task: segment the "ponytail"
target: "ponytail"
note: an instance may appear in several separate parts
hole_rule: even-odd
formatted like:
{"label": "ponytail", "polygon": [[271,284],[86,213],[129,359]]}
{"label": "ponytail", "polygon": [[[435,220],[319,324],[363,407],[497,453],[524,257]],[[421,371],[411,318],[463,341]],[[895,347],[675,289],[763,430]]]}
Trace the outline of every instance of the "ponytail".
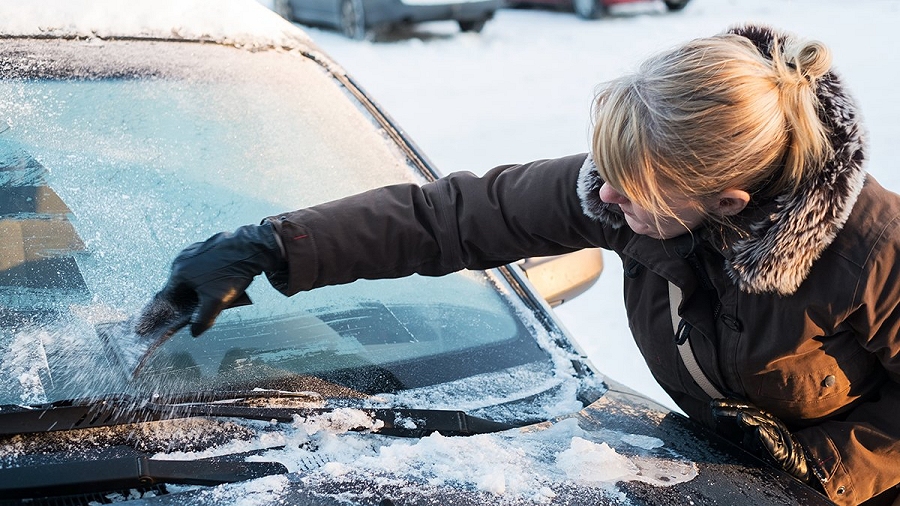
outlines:
{"label": "ponytail", "polygon": [[827,73],[831,66],[831,56],[828,48],[818,41],[796,41],[790,39],[783,45],[776,40],[773,44],[772,53],[772,64],[789,135],[789,140],[785,150],[782,176],[785,185],[795,192],[803,179],[815,174],[821,169],[830,153],[827,131],[819,117],[819,104],[816,94],[817,80]]}

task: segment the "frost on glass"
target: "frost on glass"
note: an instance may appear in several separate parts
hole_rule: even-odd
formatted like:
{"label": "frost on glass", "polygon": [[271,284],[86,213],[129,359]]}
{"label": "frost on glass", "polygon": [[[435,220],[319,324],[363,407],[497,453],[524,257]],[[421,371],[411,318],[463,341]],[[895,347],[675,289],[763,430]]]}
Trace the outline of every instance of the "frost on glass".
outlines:
{"label": "frost on glass", "polygon": [[[472,349],[527,336],[529,332],[483,273],[466,273],[440,278],[413,277],[389,281],[364,281],[284,298],[260,279],[247,291],[256,304],[226,311],[211,332],[196,340],[179,331],[148,365],[145,377],[131,383],[110,364],[97,337],[96,326],[133,316],[164,284],[172,257],[191,243],[283,211],[309,206],[382,185],[399,182],[422,182],[386,135],[319,66],[296,54],[273,52],[250,53],[222,47],[196,45],[159,56],[161,68],[142,78],[106,75],[92,79],[45,78],[0,81],[0,304],[0,403],[32,404],[134,389],[193,391],[293,375],[316,375],[325,371],[367,369],[379,371],[383,365]],[[397,385],[415,380],[393,372]],[[133,57],[134,48],[124,43],[124,55]],[[177,63],[190,55],[190,65]]]}

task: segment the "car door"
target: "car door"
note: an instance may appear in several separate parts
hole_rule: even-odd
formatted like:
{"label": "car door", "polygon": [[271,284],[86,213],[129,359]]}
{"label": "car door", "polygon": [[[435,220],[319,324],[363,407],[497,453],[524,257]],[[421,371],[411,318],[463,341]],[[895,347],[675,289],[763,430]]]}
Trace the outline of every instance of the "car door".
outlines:
{"label": "car door", "polygon": [[336,25],[339,21],[338,13],[340,8],[340,0],[293,0],[292,3],[294,14],[297,19],[320,23],[324,23],[330,25]]}

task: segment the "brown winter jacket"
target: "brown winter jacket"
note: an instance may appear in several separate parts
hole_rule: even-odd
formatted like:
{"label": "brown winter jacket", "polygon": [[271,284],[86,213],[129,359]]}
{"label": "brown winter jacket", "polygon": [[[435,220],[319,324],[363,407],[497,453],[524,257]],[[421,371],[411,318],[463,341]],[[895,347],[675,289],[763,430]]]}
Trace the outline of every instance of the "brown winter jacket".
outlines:
{"label": "brown winter jacket", "polygon": [[528,256],[559,254],[590,246],[616,251],[625,266],[624,296],[632,333],[655,378],[689,416],[712,427],[708,396],[691,378],[676,350],[668,306],[668,281],[681,288],[684,295],[678,314],[693,327],[689,336],[699,364],[718,389],[727,395],[750,402],[780,417],[791,427],[825,475],[825,492],[838,504],[857,504],[882,493],[892,494],[900,481],[900,269],[900,197],[886,190],[862,170],[862,137],[854,106],[832,73],[820,84],[820,97],[836,154],[818,178],[805,182],[798,195],[751,203],[736,222],[741,234],[724,234],[709,226],[667,241],[634,234],[626,225],[617,206],[600,202],[597,192],[602,183],[590,158],[584,154],[492,169],[483,178],[460,172],[422,186],[404,184],[373,190],[356,196],[271,218],[284,244],[288,262],[287,272],[269,274],[272,284],[286,294],[367,278],[399,277],[411,274],[439,275],[466,268],[479,269],[502,265]]}

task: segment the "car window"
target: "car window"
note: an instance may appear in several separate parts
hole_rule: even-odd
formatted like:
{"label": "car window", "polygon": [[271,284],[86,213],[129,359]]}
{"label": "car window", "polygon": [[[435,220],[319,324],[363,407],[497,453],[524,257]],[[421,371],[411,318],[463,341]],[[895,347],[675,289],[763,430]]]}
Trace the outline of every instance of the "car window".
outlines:
{"label": "car window", "polygon": [[190,243],[286,210],[296,209],[390,183],[426,181],[384,131],[320,65],[293,51],[250,51],[209,44],[124,41],[21,41],[4,44],[0,89],[0,315],[0,404],[35,404],[136,389],[140,392],[189,392],[212,389],[269,387],[317,390],[344,397],[415,388],[549,359],[533,337],[537,327],[521,317],[522,307],[501,293],[502,281],[490,273],[466,272],[441,278],[417,277],[387,281],[362,281],[285,298],[260,279],[247,292],[256,304],[225,311],[214,328],[198,340],[181,331],[159,349],[135,382],[115,368],[97,330],[134,316],[165,282],[171,258]]}

